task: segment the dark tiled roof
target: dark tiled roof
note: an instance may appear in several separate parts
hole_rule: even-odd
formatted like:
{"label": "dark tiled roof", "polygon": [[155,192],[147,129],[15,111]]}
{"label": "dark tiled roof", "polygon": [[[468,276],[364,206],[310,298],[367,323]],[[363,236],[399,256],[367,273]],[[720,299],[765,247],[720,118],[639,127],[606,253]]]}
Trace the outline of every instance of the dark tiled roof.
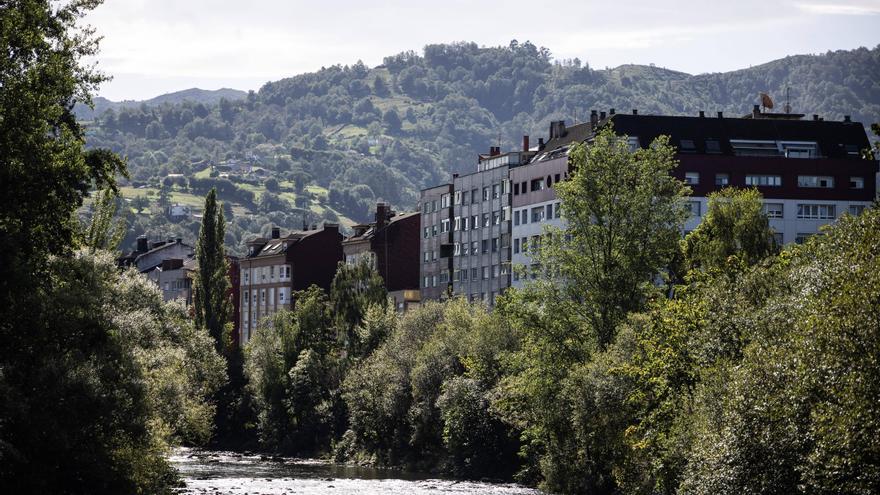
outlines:
{"label": "dark tiled roof", "polygon": [[591,123],[580,123],[567,128],[563,135],[549,139],[546,143],[542,151],[539,151],[531,161],[536,162],[545,161],[566,154],[568,149],[572,144],[586,141],[592,134]]}
{"label": "dark tiled roof", "polygon": [[862,123],[851,122],[802,120],[700,117],[640,115],[616,114],[602,121],[600,125],[612,124],[616,133],[639,137],[641,147],[645,147],[659,135],[669,135],[673,146],[679,147],[682,139],[694,141],[697,153],[705,153],[705,140],[710,139],[718,139],[723,154],[731,154],[730,140],[802,141],[817,142],[822,156],[833,158],[843,158],[848,157],[846,146],[855,146],[859,151],[870,146]]}
{"label": "dark tiled roof", "polygon": [[[356,226],[354,227],[368,227],[359,235],[353,235],[342,242],[347,243],[352,243],[370,239],[376,234],[375,222],[371,222],[373,223]],[[386,224],[385,228],[389,228],[396,223],[409,218],[420,215],[419,211],[410,213],[398,214],[390,218]]]}
{"label": "dark tiled roof", "polygon": [[295,231],[284,237],[277,239],[268,239],[260,248],[256,253],[246,256],[246,258],[253,258],[273,256],[286,252],[290,247],[307,238],[323,231],[324,230],[311,230],[307,231]]}

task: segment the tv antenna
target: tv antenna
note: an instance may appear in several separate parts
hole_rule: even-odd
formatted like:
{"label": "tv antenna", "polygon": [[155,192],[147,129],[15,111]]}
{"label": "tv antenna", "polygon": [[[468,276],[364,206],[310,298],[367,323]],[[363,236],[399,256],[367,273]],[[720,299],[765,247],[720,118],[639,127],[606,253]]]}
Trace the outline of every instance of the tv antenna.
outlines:
{"label": "tv antenna", "polygon": [[786,85],[786,103],[784,109],[787,114],[791,113],[790,96],[790,87]]}

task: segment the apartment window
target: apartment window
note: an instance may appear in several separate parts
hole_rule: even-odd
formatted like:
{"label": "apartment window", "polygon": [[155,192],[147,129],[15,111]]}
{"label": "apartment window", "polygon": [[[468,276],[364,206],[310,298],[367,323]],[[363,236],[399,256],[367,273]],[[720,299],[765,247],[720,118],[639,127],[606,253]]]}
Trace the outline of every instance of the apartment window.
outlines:
{"label": "apartment window", "polygon": [[249,293],[248,291],[244,291],[243,297],[244,305],[247,306],[249,305]]}
{"label": "apartment window", "polygon": [[798,244],[804,244],[808,239],[814,235],[816,235],[813,233],[797,233],[795,239],[795,243]]}
{"label": "apartment window", "polygon": [[461,230],[461,217],[455,217],[454,220],[454,225],[453,229],[456,231],[457,231]]}
{"label": "apartment window", "polygon": [[501,217],[501,213],[496,211],[492,213],[492,224],[495,225],[500,225]]}
{"label": "apartment window", "polygon": [[519,274],[520,273],[516,270],[513,271],[513,277],[512,275],[513,281],[518,281],[520,277]]}
{"label": "apartment window", "polygon": [[560,218],[561,216],[561,202],[556,202],[554,205],[554,217],[556,218]]}
{"label": "apartment window", "polygon": [[829,176],[798,175],[798,187],[807,188],[834,188],[834,177]]}
{"label": "apartment window", "polygon": [[680,145],[679,152],[684,153],[694,153],[697,151],[695,143],[693,139],[680,139]]}
{"label": "apartment window", "polygon": [[273,265],[271,266],[270,267],[270,280],[274,281],[275,279],[275,266]]}
{"label": "apartment window", "polygon": [[447,284],[449,280],[449,274],[445,272],[441,272],[439,276],[439,280],[440,284]]}
{"label": "apartment window", "polygon": [[526,209],[520,210],[521,222],[524,225],[529,224],[528,217],[529,212],[527,208]]}
{"label": "apartment window", "polygon": [[728,173],[718,173],[716,174],[715,175],[715,185],[718,186],[725,186],[729,185],[730,178]]}
{"label": "apartment window", "polygon": [[765,203],[762,208],[765,215],[769,218],[784,218],[784,207],[783,203]]}
{"label": "apartment window", "polygon": [[433,212],[437,211],[437,200],[432,200],[432,204],[431,211]]}
{"label": "apartment window", "polygon": [[257,305],[257,292],[255,291],[253,292],[252,293],[252,305]]}
{"label": "apartment window", "polygon": [[468,278],[468,272],[466,269],[456,272],[458,273],[457,278],[460,281],[466,281]]}
{"label": "apartment window", "polygon": [[821,204],[798,204],[798,208],[797,219],[832,219],[836,218],[836,210],[835,205]]}
{"label": "apartment window", "polygon": [[430,251],[424,251],[423,261],[426,263],[430,261]]}
{"label": "apartment window", "polygon": [[473,215],[471,218],[471,227],[472,229],[476,229],[479,228],[479,222],[478,217],[477,215]]}
{"label": "apartment window", "polygon": [[430,213],[430,202],[428,202],[426,201],[423,205],[423,213],[426,214]]}
{"label": "apartment window", "polygon": [[449,219],[443,219],[445,220],[441,220],[441,233],[444,233],[449,232],[450,228],[450,223]]}
{"label": "apartment window", "polygon": [[537,208],[532,208],[531,213],[531,219],[532,223],[543,221],[544,211],[543,207],[535,207]]}
{"label": "apartment window", "polygon": [[260,270],[261,280],[264,281],[265,281],[267,277],[266,272],[267,272],[266,267],[262,267]]}
{"label": "apartment window", "polygon": [[434,274],[431,278],[432,283],[432,287],[437,287],[437,276],[435,275]]}
{"label": "apartment window", "polygon": [[482,215],[482,223],[483,227],[490,227],[491,225],[491,219],[489,214],[487,213],[486,213]]}
{"label": "apartment window", "polygon": [[806,158],[806,159],[818,157],[818,147],[816,143],[804,142],[799,142],[789,143],[783,142],[779,144],[787,158]]}
{"label": "apartment window", "polygon": [[482,279],[487,280],[489,279],[489,267],[485,266],[483,266],[482,268],[481,266]]}
{"label": "apartment window", "polygon": [[528,249],[528,239],[527,237],[523,237],[520,242],[521,250],[522,253],[527,253]]}
{"label": "apartment window", "polygon": [[735,140],[731,139],[730,143],[734,153],[737,156],[748,156],[757,157],[780,156],[780,152],[779,147],[775,141],[765,141]]}
{"label": "apartment window", "polygon": [[687,207],[691,215],[695,217],[701,217],[701,205],[700,201],[687,201]]}
{"label": "apartment window", "polygon": [[548,188],[552,187],[553,184],[551,175],[548,175],[546,179],[546,185]]}
{"label": "apartment window", "polygon": [[855,177],[851,176],[849,179],[850,188],[853,189],[864,189],[864,177]]}
{"label": "apartment window", "polygon": [[515,240],[514,238],[514,243],[513,250],[514,254],[518,254],[520,251],[520,242],[518,238],[516,238]]}
{"label": "apartment window", "polygon": [[433,250],[431,251],[432,257],[432,261],[436,261],[438,258],[438,252],[437,250]]}
{"label": "apartment window", "polygon": [[431,225],[431,232],[432,236],[436,236],[438,234],[438,230],[437,225],[433,225],[432,227]]}
{"label": "apartment window", "polygon": [[285,277],[286,279],[290,279],[291,277],[291,268],[289,265],[285,265]]}
{"label": "apartment window", "polygon": [[849,205],[848,210],[849,214],[853,216],[857,216],[861,215],[864,211],[865,207],[864,205]]}
{"label": "apartment window", "polygon": [[471,280],[478,280],[479,275],[478,272],[478,268],[474,267],[472,268],[471,269]]}
{"label": "apartment window", "polygon": [[492,278],[498,278],[500,274],[500,265],[493,265],[492,268]]}
{"label": "apartment window", "polygon": [[424,288],[428,288],[429,286],[430,280],[429,276],[425,276],[423,280],[423,286]]}
{"label": "apartment window", "polygon": [[479,190],[475,188],[471,190],[471,203],[474,204],[479,202]]}
{"label": "apartment window", "polygon": [[525,181],[521,182],[520,187],[521,194],[526,194],[527,190],[527,183],[528,182]]}
{"label": "apartment window", "polygon": [[464,256],[468,256],[469,254],[469,243],[465,242],[461,243],[461,255]]}
{"label": "apartment window", "polygon": [[514,186],[514,195],[519,195],[519,191],[520,191],[519,187],[519,183],[515,183]]}
{"label": "apartment window", "polygon": [[241,277],[243,280],[244,285],[249,283],[249,270],[245,269],[241,269]]}
{"label": "apartment window", "polygon": [[686,172],[685,175],[685,183],[689,185],[695,185],[699,184],[699,182],[700,176],[698,172]]}
{"label": "apartment window", "polygon": [[719,154],[722,152],[721,148],[720,141],[716,139],[706,139],[705,144],[706,154]]}
{"label": "apartment window", "polygon": [[485,254],[489,252],[489,240],[484,238],[481,242],[481,252]]}
{"label": "apartment window", "polygon": [[449,203],[450,197],[449,193],[441,195],[441,208],[447,208],[451,205]]}
{"label": "apartment window", "polygon": [[469,230],[469,218],[467,217],[463,217],[462,220],[462,231],[466,231]]}
{"label": "apartment window", "polygon": [[554,183],[559,183],[561,179],[560,174],[556,173],[554,177]]}
{"label": "apartment window", "polygon": [[492,199],[496,199],[500,198],[501,190],[501,185],[499,184],[493,184],[492,187]]}
{"label": "apartment window", "polygon": [[499,243],[499,239],[498,238],[495,238],[491,239],[491,250],[493,253],[498,252]]}
{"label": "apartment window", "polygon": [[750,186],[781,187],[782,179],[780,175],[747,175],[745,179],[745,185]]}
{"label": "apartment window", "polygon": [[549,220],[553,219],[554,218],[553,211],[553,204],[549,204],[545,207],[546,209],[545,218]]}
{"label": "apartment window", "polygon": [[263,305],[265,304],[266,300],[266,290],[264,289],[263,288],[260,292],[260,304]]}
{"label": "apartment window", "polygon": [[454,256],[459,256],[461,253],[461,244],[459,243],[454,243]]}
{"label": "apartment window", "polygon": [[514,213],[513,217],[514,225],[516,226],[520,225],[520,214],[519,210],[515,210]]}
{"label": "apartment window", "polygon": [[479,253],[479,241],[472,241],[471,244],[471,255],[475,255]]}
{"label": "apartment window", "polygon": [[430,234],[430,227],[424,227],[423,238],[429,238]]}
{"label": "apartment window", "polygon": [[455,191],[454,194],[454,204],[456,205],[460,205],[462,201],[462,196],[461,191]]}
{"label": "apartment window", "polygon": [[490,198],[490,190],[489,186],[485,186],[482,190],[482,200],[487,202]]}
{"label": "apartment window", "polygon": [[470,195],[468,191],[457,191],[457,193],[461,195],[461,205],[465,205],[469,204],[469,201]]}
{"label": "apartment window", "polygon": [[543,190],[545,187],[543,178],[539,178],[537,179],[533,179],[531,182],[531,188],[530,190],[534,192],[535,191]]}

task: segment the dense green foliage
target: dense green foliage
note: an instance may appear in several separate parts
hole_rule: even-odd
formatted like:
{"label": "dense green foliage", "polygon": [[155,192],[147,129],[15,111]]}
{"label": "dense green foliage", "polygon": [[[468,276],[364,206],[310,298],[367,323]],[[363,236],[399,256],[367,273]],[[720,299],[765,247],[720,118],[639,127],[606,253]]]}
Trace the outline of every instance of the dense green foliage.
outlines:
{"label": "dense green foliage", "polygon": [[[128,106],[102,114],[90,126],[89,144],[109,147],[128,158],[134,184],[157,187],[168,173],[183,173],[190,182],[189,189],[203,195],[212,185],[197,190],[192,181],[211,164],[229,160],[257,165],[267,170],[268,176],[230,176],[235,188],[216,186],[221,200],[242,205],[228,231],[229,248],[238,253],[247,234],[268,232],[269,222],[291,229],[322,220],[347,223],[366,221],[377,199],[389,202],[402,212],[415,206],[419,189],[448,181],[452,173],[473,171],[474,155],[497,143],[506,149],[518,149],[521,135],[545,136],[549,120],[585,120],[590,109],[639,109],[642,113],[695,115],[699,110],[723,111],[728,115],[745,115],[757,101],[758,92],[770,92],[781,108],[786,87],[790,87],[793,111],[837,119],[850,114],[857,121],[870,122],[880,115],[880,86],[877,81],[878,48],[789,57],[751,68],[722,74],[690,75],[657,67],[627,65],[611,69],[592,68],[578,60],[553,60],[548,49],[514,41],[504,47],[480,47],[473,43],[427,45],[421,54],[408,52],[386,57],[383,64],[370,69],[361,63],[332,67],[269,83],[243,98]],[[165,237],[160,224],[188,239],[195,239],[197,225],[169,221],[138,215],[129,242],[142,231]],[[258,207],[266,179],[272,175],[280,185],[271,215]],[[185,192],[181,183],[174,194]]]}
{"label": "dense green foliage", "polygon": [[230,319],[231,309],[229,269],[225,253],[224,243],[225,221],[223,211],[218,204],[215,189],[211,189],[206,198],[199,238],[196,247],[196,260],[198,265],[193,283],[193,303],[196,326],[205,328],[214,339],[217,350],[222,353],[231,343],[229,332],[231,328]]}
{"label": "dense green foliage", "polygon": [[[85,102],[102,77],[79,63],[82,57],[95,54],[96,46],[90,31],[77,29],[77,20],[100,2],[87,0],[60,4],[34,0],[8,1],[0,11],[0,43],[5,49],[0,65],[0,255],[0,425],[0,486],[9,493],[169,493],[178,478],[165,459],[166,449],[177,442],[202,443],[211,436],[214,410],[210,397],[225,378],[222,363],[206,333],[192,325],[183,306],[163,303],[159,289],[135,272],[119,273],[111,253],[119,234],[115,177],[127,174],[122,160],[105,149],[84,150],[84,133],[70,112],[76,102]],[[91,189],[105,189],[94,203],[88,227],[80,224],[75,213]]]}

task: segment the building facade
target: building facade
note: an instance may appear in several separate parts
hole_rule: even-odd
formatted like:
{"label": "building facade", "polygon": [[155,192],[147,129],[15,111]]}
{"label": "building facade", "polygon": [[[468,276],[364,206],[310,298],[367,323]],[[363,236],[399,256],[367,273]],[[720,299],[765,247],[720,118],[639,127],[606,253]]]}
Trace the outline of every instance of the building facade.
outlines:
{"label": "building facade", "polygon": [[420,303],[419,286],[420,267],[419,263],[420,235],[420,213],[395,214],[386,203],[377,203],[374,223],[354,226],[354,234],[342,243],[344,256],[346,264],[355,265],[365,258],[383,279],[386,290],[396,309],[403,311]]}
{"label": "building facade", "polygon": [[422,190],[420,196],[419,210],[421,215],[420,220],[419,278],[421,298],[425,300],[439,300],[451,293],[453,285],[453,231],[447,226],[451,225],[453,214],[452,202],[453,198],[453,184],[450,183]]}
{"label": "building facade", "polygon": [[296,231],[282,237],[278,228],[273,228],[271,239],[258,238],[248,242],[248,254],[238,261],[240,273],[239,285],[240,299],[239,311],[240,323],[240,345],[246,344],[257,327],[276,312],[290,309],[294,292],[316,285],[328,293],[339,262],[343,261],[342,238],[337,224],[324,224],[322,228],[305,231]]}

